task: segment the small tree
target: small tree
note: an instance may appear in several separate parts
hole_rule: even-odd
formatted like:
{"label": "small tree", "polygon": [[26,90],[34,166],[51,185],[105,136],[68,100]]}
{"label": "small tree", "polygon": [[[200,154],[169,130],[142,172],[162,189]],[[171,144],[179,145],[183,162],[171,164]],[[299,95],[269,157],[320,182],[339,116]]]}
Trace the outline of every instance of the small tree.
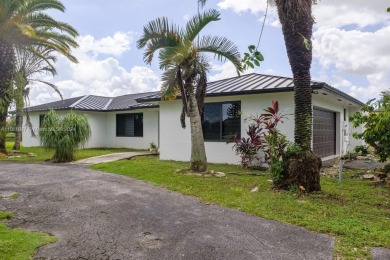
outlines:
{"label": "small tree", "polygon": [[44,118],[42,126],[39,133],[41,145],[47,149],[54,149],[55,153],[51,160],[53,162],[58,163],[74,161],[75,159],[75,154],[76,150],[85,145],[89,138],[91,133],[90,127],[86,116],[84,115],[77,114],[72,111],[64,117],[59,116],[54,110],[50,110]]}
{"label": "small tree", "polygon": [[382,95],[382,99],[378,100],[373,99],[367,102],[361,109],[361,111],[357,112],[350,117],[351,122],[354,127],[364,126],[364,131],[361,133],[353,133],[353,137],[357,139],[361,139],[371,146],[375,148],[376,152],[379,155],[381,163],[385,161],[390,157],[390,133],[389,129],[390,123],[390,93],[384,92]]}
{"label": "small tree", "polygon": [[[247,131],[248,138],[243,137],[241,138],[234,137],[233,140],[234,143],[233,148],[241,158],[241,165],[245,168],[256,165],[254,165],[254,161],[261,165],[265,164],[269,166],[272,173],[279,176],[282,172],[276,173],[275,171],[277,167],[281,169],[284,155],[284,151],[288,143],[285,136],[277,129],[278,124],[283,122],[287,115],[280,113],[278,101],[272,101],[272,106],[264,109],[264,113],[258,116],[250,116],[249,118],[250,124]],[[262,152],[263,158],[259,158],[259,152]]]}

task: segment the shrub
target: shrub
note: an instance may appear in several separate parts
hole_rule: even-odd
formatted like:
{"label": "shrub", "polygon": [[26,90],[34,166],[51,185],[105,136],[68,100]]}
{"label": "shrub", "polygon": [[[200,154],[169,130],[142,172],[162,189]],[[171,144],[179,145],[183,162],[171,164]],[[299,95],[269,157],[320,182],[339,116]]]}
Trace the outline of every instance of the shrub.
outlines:
{"label": "shrub", "polygon": [[355,152],[361,154],[362,156],[366,156],[368,153],[368,147],[363,145],[358,145],[360,146],[356,146],[354,149]]}
{"label": "shrub", "polygon": [[233,149],[235,149],[236,154],[241,156],[241,163],[242,167],[246,168],[253,165],[252,164],[255,159],[260,160],[258,156],[258,151],[263,148],[264,142],[262,142],[260,135],[262,130],[259,125],[251,124],[246,132],[249,138],[238,138],[234,135],[233,140],[234,144]]}
{"label": "shrub", "polygon": [[149,143],[151,149],[156,149],[157,147],[157,145],[152,141],[153,142]]}
{"label": "shrub", "polygon": [[390,173],[390,163],[386,164],[385,164],[383,168],[383,172],[387,174]]}
{"label": "shrub", "polygon": [[379,155],[381,163],[387,160],[386,159],[390,157],[390,133],[389,129],[390,121],[390,95],[387,91],[386,93],[382,93],[382,98],[378,100],[373,99],[366,103],[361,109],[361,111],[357,112],[350,117],[350,120],[355,128],[356,127],[363,125],[365,130],[361,133],[353,133],[353,137],[355,138],[364,140],[367,144],[375,148],[375,152]]}
{"label": "shrub", "polygon": [[51,110],[45,115],[42,126],[39,133],[42,146],[48,149],[54,149],[55,153],[51,160],[53,162],[61,163],[62,162],[69,162],[75,160],[75,151],[79,148],[84,146],[90,137],[91,132],[86,115],[77,114],[72,111],[63,117],[58,116],[55,111]]}
{"label": "shrub", "polygon": [[[264,109],[264,113],[259,116],[250,116],[249,119],[251,123],[246,132],[248,136],[247,138],[233,138],[235,153],[241,157],[241,165],[245,168],[253,166],[255,161],[262,166],[262,164],[267,164],[270,168],[271,174],[277,178],[282,172],[282,165],[281,161],[283,158],[285,149],[288,143],[285,136],[277,129],[277,125],[284,122],[282,121],[287,115],[279,113],[279,106],[278,101],[272,101],[272,106]],[[259,158],[259,152],[261,152],[263,157]]]}
{"label": "shrub", "polygon": [[285,155],[287,157],[291,157],[296,155],[300,153],[301,151],[302,153],[302,148],[298,145],[294,143],[289,143],[286,148]]}

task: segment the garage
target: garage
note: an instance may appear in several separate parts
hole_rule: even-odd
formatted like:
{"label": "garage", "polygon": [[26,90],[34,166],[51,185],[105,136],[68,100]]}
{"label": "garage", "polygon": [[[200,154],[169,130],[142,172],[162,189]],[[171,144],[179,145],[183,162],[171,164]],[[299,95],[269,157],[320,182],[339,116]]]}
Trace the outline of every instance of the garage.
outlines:
{"label": "garage", "polygon": [[315,154],[322,158],[328,157],[336,154],[336,113],[318,108],[313,108],[313,150]]}

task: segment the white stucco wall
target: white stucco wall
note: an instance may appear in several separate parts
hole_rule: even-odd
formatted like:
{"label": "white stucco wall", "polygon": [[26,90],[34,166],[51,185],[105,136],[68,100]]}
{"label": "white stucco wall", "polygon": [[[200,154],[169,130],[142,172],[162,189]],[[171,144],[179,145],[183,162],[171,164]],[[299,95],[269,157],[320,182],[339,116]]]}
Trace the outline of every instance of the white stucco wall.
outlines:
{"label": "white stucco wall", "polygon": [[[365,143],[362,140],[353,138],[353,133],[362,133],[363,131],[363,126],[360,126],[356,128],[353,127],[352,123],[348,121],[348,133],[349,139],[347,143],[347,151],[353,152],[355,147],[359,145],[363,145]],[[348,111],[348,119],[349,117],[349,116],[354,114],[355,112],[359,111],[359,108],[351,106],[350,107]]]}
{"label": "white stucco wall", "polygon": [[186,118],[186,122],[187,128],[183,130],[181,126],[179,121],[181,110],[181,101],[177,100],[176,101],[164,102],[160,102],[161,105],[159,114],[160,116],[159,129],[160,127],[160,160],[167,160],[188,161],[190,157],[190,140],[191,138],[189,128],[189,120],[190,119]]}
{"label": "white stucco wall", "polygon": [[91,131],[91,135],[85,147],[88,148],[95,148],[106,147],[106,137],[107,133],[105,125],[106,125],[106,115],[105,113],[97,112],[89,112],[75,111],[78,113],[87,115],[89,126],[90,124]]}
{"label": "white stucco wall", "polygon": [[[188,117],[186,120],[187,124],[187,129],[182,129],[180,123],[179,119],[181,111],[181,100],[159,102],[160,106],[160,133],[161,137],[160,142],[160,159],[167,160],[190,161],[191,143],[189,123]],[[294,137],[294,118],[292,114],[294,113],[293,92],[283,93],[259,94],[219,97],[212,97],[206,98],[205,103],[229,101],[241,101],[241,109],[242,113],[241,122],[241,132],[243,137],[246,136],[246,130],[249,123],[245,121],[245,117],[252,115],[260,114],[264,108],[271,106],[271,100],[279,100],[280,110],[284,113],[289,114],[288,119],[278,126],[279,130],[286,135],[288,140],[293,141]],[[332,95],[323,95],[320,93],[313,96],[313,106],[331,111],[336,112],[336,133],[337,137],[336,144],[336,151],[337,155],[342,154],[351,149],[356,145],[361,144],[361,141],[352,139],[352,132],[348,131],[350,143],[345,143],[342,136],[344,123],[343,118],[344,108],[347,108],[347,119],[349,115],[349,111],[357,108],[352,106],[346,101],[338,101],[339,97]],[[224,142],[215,142],[205,141],[206,153],[208,162],[217,163],[239,164],[240,159],[232,149],[232,144],[227,144]]]}
{"label": "white stucco wall", "polygon": [[[187,129],[182,129],[179,121],[181,110],[181,100],[169,101],[160,102],[160,141],[161,145],[160,150],[160,159],[163,160],[189,161],[191,154],[191,139],[189,123],[189,119],[186,118]],[[206,98],[205,103],[229,101],[241,101],[241,110],[243,114],[241,117],[241,130],[242,136],[244,136],[249,122],[244,121],[246,117],[262,113],[262,109],[270,106],[273,99],[278,100],[280,105],[281,110],[286,109],[286,113],[292,114],[293,104],[291,98],[291,93],[281,93],[277,94],[249,95],[222,97],[214,97]],[[208,162],[215,163],[221,163],[238,164],[241,159],[237,156],[232,148],[233,144],[228,144],[225,142],[219,142],[205,141],[206,154]],[[280,129],[289,139],[293,140],[293,129],[294,121],[292,116],[289,116],[289,120],[284,120],[284,124],[280,124]]]}
{"label": "white stucco wall", "polygon": [[[186,117],[187,129],[182,129],[180,124],[181,100],[159,102],[160,108],[151,108],[127,111],[107,112],[77,112],[87,114],[92,133],[90,140],[88,142],[87,147],[114,147],[119,148],[123,147],[141,149],[145,149],[149,148],[149,144],[153,142],[159,146],[160,152],[160,159],[167,160],[190,161],[191,143],[190,129],[189,119]],[[219,97],[212,97],[206,98],[205,102],[208,103],[230,101],[241,101],[241,109],[242,113],[241,122],[241,130],[242,136],[246,136],[247,127],[249,123],[244,119],[249,116],[262,113],[264,108],[270,106],[272,100],[279,100],[280,109],[284,114],[289,114],[288,119],[278,126],[282,133],[286,135],[288,140],[293,141],[294,135],[294,119],[293,115],[294,110],[293,97],[292,91],[285,93],[259,94]],[[361,140],[356,140],[352,138],[352,133],[362,129],[353,129],[350,124],[344,129],[343,115],[345,107],[347,114],[347,120],[350,114],[351,114],[360,108],[346,101],[338,101],[339,97],[337,97],[332,94],[325,95],[318,93],[313,96],[313,106],[335,112],[337,122],[336,127],[337,131],[336,150],[338,155],[348,151],[352,151],[355,146],[362,144]],[[143,137],[116,137],[116,114],[131,113],[140,113],[143,112]],[[205,144],[208,161],[214,163],[221,163],[238,164],[241,160],[235,153],[232,148],[233,144],[226,144],[226,142],[216,142],[206,141]],[[38,138],[31,138],[29,131],[23,131],[23,145],[27,147],[36,146],[40,146]],[[39,115],[45,113],[31,113],[31,120],[34,128],[38,128],[39,124]],[[344,142],[343,134],[345,129],[349,137],[348,142]],[[66,111],[59,111],[60,116],[68,112]]]}
{"label": "white stucco wall", "polygon": [[[141,110],[124,111],[112,112],[101,112],[79,111],[74,112],[86,114],[88,119],[88,122],[91,128],[91,135],[87,143],[86,148],[97,148],[106,147],[123,148],[121,147],[140,149],[148,149],[149,145],[152,141],[156,144],[158,144],[158,109],[145,109]],[[120,114],[122,113],[143,113],[143,137],[116,137],[116,114]],[[31,137],[30,131],[25,130],[23,133],[23,146],[28,147],[39,146],[40,144],[38,133],[36,130],[37,138]],[[35,112],[30,114],[31,121],[34,129],[38,129],[39,125],[39,115],[44,114],[44,112],[38,113]],[[65,115],[69,111],[56,111],[60,115]]]}
{"label": "white stucco wall", "polygon": [[[88,122],[92,130],[91,135],[85,147],[87,148],[100,147],[105,147],[106,141],[105,142],[106,128],[105,126],[106,116],[104,113],[97,112],[75,111],[77,113],[83,114],[87,114]],[[23,146],[27,147],[40,146],[39,133],[38,135],[39,121],[39,116],[44,114],[47,112],[34,112],[30,113],[30,117],[33,128],[35,132],[36,136],[35,138],[31,136],[31,132],[30,131],[25,124],[25,115],[24,117],[24,121],[23,125],[24,129],[22,136]],[[57,111],[58,115],[62,116],[66,115],[69,111]]]}
{"label": "white stucco wall", "polygon": [[[123,111],[113,112],[106,112],[106,121],[105,123],[107,131],[105,138],[106,138],[106,147],[123,148],[121,147],[140,149],[148,149],[151,142],[153,142],[158,145],[158,109],[144,109],[142,110]],[[125,114],[128,113],[143,113],[143,137],[116,137],[116,114]]]}
{"label": "white stucco wall", "polygon": [[39,123],[39,117],[40,113],[30,113],[30,120],[32,124],[36,136],[35,138],[31,136],[31,132],[28,127],[27,129],[26,120],[26,116],[23,117],[23,124],[22,139],[22,143],[24,147],[29,147],[40,146],[40,142],[38,133]]}

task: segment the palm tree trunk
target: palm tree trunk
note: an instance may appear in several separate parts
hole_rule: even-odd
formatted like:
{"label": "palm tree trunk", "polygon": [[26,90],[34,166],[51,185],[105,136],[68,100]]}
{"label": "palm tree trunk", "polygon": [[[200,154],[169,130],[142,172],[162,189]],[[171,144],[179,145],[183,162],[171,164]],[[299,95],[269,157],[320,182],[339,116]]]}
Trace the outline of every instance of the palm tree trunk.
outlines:
{"label": "palm tree trunk", "polygon": [[22,137],[23,118],[24,98],[23,94],[24,90],[27,85],[27,79],[20,73],[16,73],[15,76],[15,81],[16,87],[14,93],[14,98],[16,105],[16,110],[15,127],[16,127],[14,143],[13,150],[20,150],[20,144]]}
{"label": "palm tree trunk", "polygon": [[285,163],[285,179],[278,183],[280,187],[287,188],[293,186],[303,189],[307,192],[317,191],[321,190],[319,174],[322,160],[311,151],[312,135],[312,99],[311,78],[310,71],[312,59],[311,39],[314,20],[312,16],[312,0],[297,0],[293,1],[275,0],[278,11],[279,19],[281,23],[287,52],[293,75],[294,83],[295,123],[294,135],[295,143],[299,145],[302,149],[301,153],[288,159]]}
{"label": "palm tree trunk", "polygon": [[202,129],[201,118],[198,107],[196,98],[194,94],[193,87],[190,87],[188,93],[189,95],[188,104],[191,132],[191,143],[192,141],[191,150],[191,170],[195,172],[203,172],[207,170],[207,161],[205,149],[203,133]]}
{"label": "palm tree trunk", "polygon": [[8,114],[8,110],[11,100],[12,80],[14,64],[14,51],[11,45],[4,41],[0,39],[0,153],[6,154],[6,135],[7,131],[6,126],[6,121]]}
{"label": "palm tree trunk", "polygon": [[22,138],[23,117],[23,102],[22,100],[22,105],[20,108],[17,103],[16,107],[17,105],[16,112],[15,125],[16,127],[14,143],[13,150],[20,150],[20,145]]}
{"label": "palm tree trunk", "polygon": [[[288,1],[280,0],[276,2],[281,23],[287,52],[290,64],[292,70],[294,83],[295,121],[294,137],[295,143],[305,150],[311,150],[312,130],[312,99],[311,78],[310,71],[312,59],[311,41],[312,33],[312,29],[314,21],[311,11],[312,0],[306,0]],[[305,45],[304,41],[308,42]]]}

